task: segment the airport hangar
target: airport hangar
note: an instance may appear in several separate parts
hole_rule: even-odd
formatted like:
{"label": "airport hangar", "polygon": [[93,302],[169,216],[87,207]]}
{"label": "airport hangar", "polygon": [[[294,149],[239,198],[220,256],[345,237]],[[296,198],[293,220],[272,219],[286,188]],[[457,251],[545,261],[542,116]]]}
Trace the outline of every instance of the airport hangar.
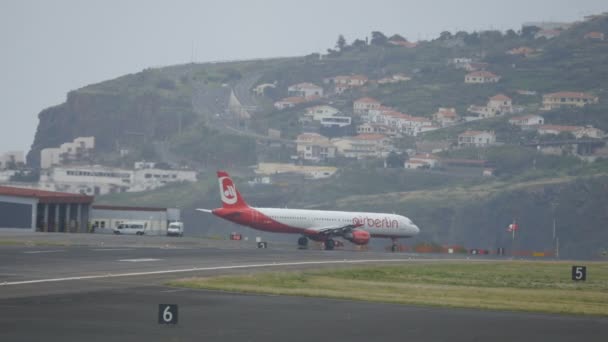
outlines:
{"label": "airport hangar", "polygon": [[166,234],[168,222],[180,220],[180,210],[173,208],[159,208],[97,205],[93,205],[94,197],[80,194],[56,192],[35,189],[0,186],[0,229],[17,229],[25,231],[42,232],[84,233],[91,232],[92,225],[96,228],[105,228],[109,231],[121,222],[134,220],[147,222],[151,234]]}
{"label": "airport hangar", "polygon": [[50,232],[87,232],[91,205],[95,197],[85,195],[56,192],[34,189],[0,186],[0,228],[15,228],[33,231]]}

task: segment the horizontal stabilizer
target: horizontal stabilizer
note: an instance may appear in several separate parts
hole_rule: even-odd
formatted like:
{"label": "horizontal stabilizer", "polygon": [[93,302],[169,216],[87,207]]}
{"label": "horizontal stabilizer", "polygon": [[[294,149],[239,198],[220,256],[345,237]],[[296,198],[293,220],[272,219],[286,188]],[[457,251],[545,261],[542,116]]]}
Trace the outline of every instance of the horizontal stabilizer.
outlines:
{"label": "horizontal stabilizer", "polygon": [[199,208],[195,210],[208,213],[212,213],[212,210],[208,209],[203,209]]}

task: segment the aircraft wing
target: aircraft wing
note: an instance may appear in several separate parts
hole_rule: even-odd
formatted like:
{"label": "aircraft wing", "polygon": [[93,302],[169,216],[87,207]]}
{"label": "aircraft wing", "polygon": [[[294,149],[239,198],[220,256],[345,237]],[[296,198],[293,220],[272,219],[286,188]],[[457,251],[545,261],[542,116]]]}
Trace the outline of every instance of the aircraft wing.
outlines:
{"label": "aircraft wing", "polygon": [[327,237],[336,236],[343,236],[347,233],[351,232],[354,229],[362,226],[364,224],[348,224],[350,225],[338,226],[331,226],[314,228],[310,228],[306,229],[306,233],[312,235],[318,235]]}

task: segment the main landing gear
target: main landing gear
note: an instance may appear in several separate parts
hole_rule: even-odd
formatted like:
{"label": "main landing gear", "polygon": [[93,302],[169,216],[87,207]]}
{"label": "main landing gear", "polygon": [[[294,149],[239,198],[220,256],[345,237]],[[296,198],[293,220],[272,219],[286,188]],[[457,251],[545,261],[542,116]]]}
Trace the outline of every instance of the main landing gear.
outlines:
{"label": "main landing gear", "polygon": [[[301,236],[298,240],[298,248],[301,249],[307,249],[309,240],[306,236]],[[324,241],[325,250],[332,250],[334,249],[336,245],[336,241],[332,239],[328,239]]]}
{"label": "main landing gear", "polygon": [[308,238],[304,236],[303,236],[298,239],[298,248],[301,249],[307,249],[308,245]]}

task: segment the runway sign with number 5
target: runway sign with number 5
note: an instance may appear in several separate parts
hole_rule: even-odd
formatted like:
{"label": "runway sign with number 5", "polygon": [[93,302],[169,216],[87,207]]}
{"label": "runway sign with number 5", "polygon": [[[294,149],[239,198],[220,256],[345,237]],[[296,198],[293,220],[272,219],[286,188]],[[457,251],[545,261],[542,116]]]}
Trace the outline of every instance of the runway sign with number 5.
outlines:
{"label": "runway sign with number 5", "polygon": [[577,281],[586,281],[586,266],[572,266],[572,280]]}
{"label": "runway sign with number 5", "polygon": [[178,324],[178,304],[159,304],[158,315],[158,324]]}

